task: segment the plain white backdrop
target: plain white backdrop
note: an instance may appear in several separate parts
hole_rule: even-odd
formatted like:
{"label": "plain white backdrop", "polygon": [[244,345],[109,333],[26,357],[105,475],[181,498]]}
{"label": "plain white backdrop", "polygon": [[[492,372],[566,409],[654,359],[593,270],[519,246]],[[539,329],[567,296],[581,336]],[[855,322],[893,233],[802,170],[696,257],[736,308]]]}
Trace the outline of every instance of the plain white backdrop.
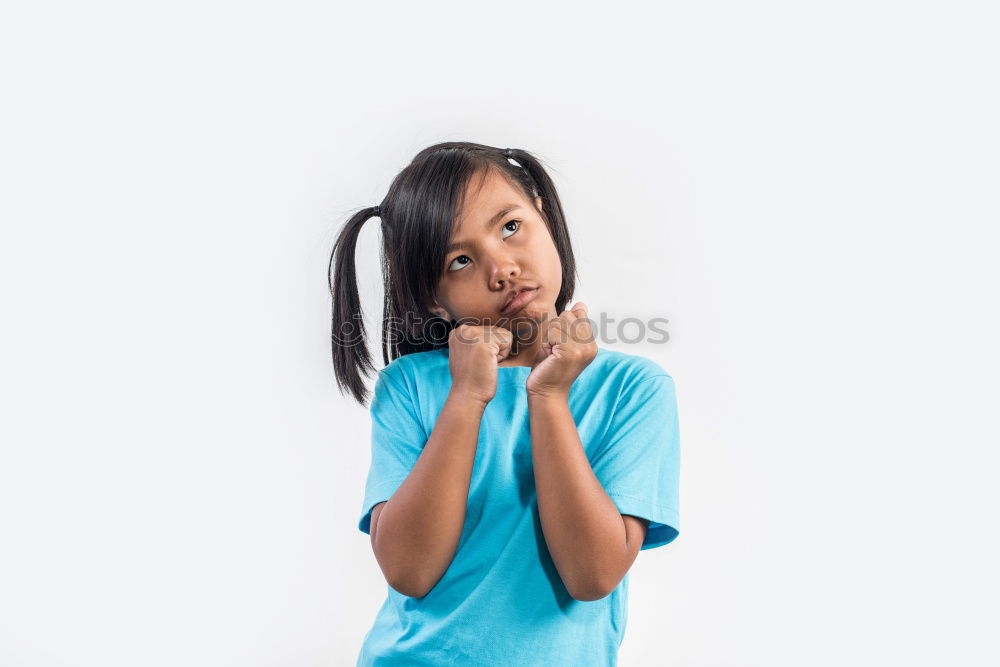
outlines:
{"label": "plain white backdrop", "polygon": [[[632,570],[629,621],[620,656],[622,666],[997,665],[997,541],[997,236],[1000,165],[997,23],[986,2],[667,3],[653,4],[442,3],[30,2],[0,3],[0,277],[2,284],[0,463],[0,663],[1,667],[350,666],[386,592],[367,537],[357,528],[369,458],[369,414],[336,390],[330,357],[327,264],[334,237],[350,212],[380,202],[392,177],[423,147],[444,140],[466,140],[533,151],[550,167],[566,210],[582,277],[575,298],[612,317],[667,317],[667,345],[609,345],[654,359],[676,378],[682,440],[681,535],[669,546],[641,552]],[[373,343],[380,324],[379,227],[373,219],[362,233],[357,257]]]}

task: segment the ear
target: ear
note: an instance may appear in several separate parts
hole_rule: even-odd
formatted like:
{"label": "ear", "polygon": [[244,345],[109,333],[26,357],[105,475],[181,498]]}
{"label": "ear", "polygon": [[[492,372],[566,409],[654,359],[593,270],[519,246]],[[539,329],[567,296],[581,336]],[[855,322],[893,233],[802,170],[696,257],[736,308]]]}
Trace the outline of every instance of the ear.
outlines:
{"label": "ear", "polygon": [[432,303],[428,306],[428,310],[438,317],[447,320],[451,320],[450,314],[434,299],[432,299]]}
{"label": "ear", "polygon": [[542,198],[540,196],[536,196],[535,199],[535,204],[536,208],[540,211],[543,210],[542,202]]}

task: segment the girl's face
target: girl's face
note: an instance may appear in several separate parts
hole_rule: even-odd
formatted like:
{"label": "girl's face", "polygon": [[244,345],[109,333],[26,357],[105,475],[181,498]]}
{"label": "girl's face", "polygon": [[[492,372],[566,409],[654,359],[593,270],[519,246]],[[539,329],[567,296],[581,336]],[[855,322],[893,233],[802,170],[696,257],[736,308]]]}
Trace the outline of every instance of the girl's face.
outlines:
{"label": "girl's face", "polygon": [[[495,171],[489,170],[479,188],[479,177],[471,179],[464,207],[455,223],[431,310],[440,317],[472,323],[506,326],[523,319],[541,322],[554,315],[554,303],[561,289],[562,269],[559,254],[541,214],[542,202],[539,196],[532,202]],[[534,287],[533,298],[521,308],[511,312],[501,313],[512,291]]]}

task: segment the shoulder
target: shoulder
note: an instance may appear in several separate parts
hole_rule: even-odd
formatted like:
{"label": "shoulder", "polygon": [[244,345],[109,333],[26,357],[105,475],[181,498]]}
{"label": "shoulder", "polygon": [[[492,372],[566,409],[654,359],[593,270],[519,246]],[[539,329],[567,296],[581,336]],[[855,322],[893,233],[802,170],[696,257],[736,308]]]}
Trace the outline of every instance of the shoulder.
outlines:
{"label": "shoulder", "polygon": [[595,379],[618,385],[622,390],[626,390],[653,378],[660,378],[660,382],[672,384],[674,379],[659,362],[645,356],[599,347],[597,355],[588,367],[588,371],[592,372]]}
{"label": "shoulder", "polygon": [[412,353],[404,355],[393,360],[378,372],[378,383],[388,382],[398,388],[412,391],[423,381],[441,371],[448,372],[448,348],[440,348],[433,350]]}

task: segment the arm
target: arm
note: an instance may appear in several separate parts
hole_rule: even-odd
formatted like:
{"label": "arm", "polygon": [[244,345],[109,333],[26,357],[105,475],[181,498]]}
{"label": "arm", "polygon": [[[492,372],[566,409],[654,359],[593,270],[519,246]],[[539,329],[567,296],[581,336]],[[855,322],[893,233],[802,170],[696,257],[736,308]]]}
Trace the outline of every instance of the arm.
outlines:
{"label": "arm", "polygon": [[482,416],[487,403],[453,391],[448,397],[425,447],[407,477],[389,500],[373,508],[370,532],[372,547],[377,561],[389,585],[404,595],[419,597],[426,595],[442,576],[453,559],[464,525],[468,494]]}
{"label": "arm", "polygon": [[529,394],[529,407],[533,465],[540,519],[546,543],[566,588],[575,599],[587,601],[599,599],[607,595],[617,586],[634,562],[645,536],[648,520],[621,514],[594,474],[579,437],[566,396],[533,396]]}

